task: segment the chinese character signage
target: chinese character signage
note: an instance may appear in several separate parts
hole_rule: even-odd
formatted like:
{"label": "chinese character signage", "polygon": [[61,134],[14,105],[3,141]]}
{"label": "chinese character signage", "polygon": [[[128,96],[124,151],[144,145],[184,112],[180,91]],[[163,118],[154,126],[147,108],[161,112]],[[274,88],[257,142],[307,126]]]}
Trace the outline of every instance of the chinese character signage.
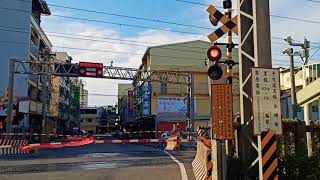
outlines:
{"label": "chinese character signage", "polygon": [[212,94],[211,92],[212,108],[212,124],[213,134],[215,139],[233,139],[233,104],[232,85],[230,84],[221,85],[219,84],[213,84],[211,88]]}
{"label": "chinese character signage", "polygon": [[[184,118],[186,117],[186,113],[188,112],[188,99],[185,97],[158,97],[157,100],[157,107],[158,115],[161,116],[174,116]],[[196,98],[194,101],[194,111],[196,114]]]}
{"label": "chinese character signage", "polygon": [[144,116],[151,116],[151,83],[152,82],[148,81],[144,83],[142,87],[142,109],[143,107],[142,114]]}
{"label": "chinese character signage", "polygon": [[265,131],[274,131],[278,134],[282,134],[281,111],[281,107],[280,84],[280,76],[279,69],[274,69],[268,68],[270,69],[258,68],[252,68],[252,96],[253,102],[252,100],[253,112],[253,126],[255,135],[259,134]]}

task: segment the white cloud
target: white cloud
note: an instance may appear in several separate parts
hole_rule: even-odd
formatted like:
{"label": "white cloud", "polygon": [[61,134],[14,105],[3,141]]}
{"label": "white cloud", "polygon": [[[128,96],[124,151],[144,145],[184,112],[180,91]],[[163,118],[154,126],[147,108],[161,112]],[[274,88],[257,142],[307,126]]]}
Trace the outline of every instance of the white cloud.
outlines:
{"label": "white cloud", "polygon": [[[136,41],[158,43],[156,44],[151,44],[110,40],[100,38],[98,40],[103,41],[114,42],[112,43],[65,38],[64,37],[58,37],[48,34],[53,46],[61,46],[67,48],[54,48],[54,50],[68,52],[69,55],[73,57],[74,62],[82,61],[97,62],[101,62],[108,65],[112,61],[114,61],[114,66],[138,68],[141,63],[142,54],[144,54],[147,47],[127,45],[120,43],[138,44],[146,46],[150,45],[154,46],[162,44],[174,43],[198,39],[202,37],[194,35],[186,35],[170,32],[151,30],[146,30],[135,37],[127,38],[125,39],[132,41]],[[117,39],[124,39],[117,31],[113,29],[87,23],[78,22],[74,23],[60,21],[56,18],[47,18],[44,27],[44,29],[50,32],[60,32],[70,34],[78,38],[93,39],[95,38],[81,37],[78,35],[110,38]],[[97,106],[115,104],[117,99],[116,96],[109,96],[117,94],[117,87],[118,83],[130,83],[130,81],[101,79],[85,79],[89,93],[89,103],[90,106]],[[82,49],[88,49],[106,51],[106,52],[70,49],[66,47],[71,47]],[[129,52],[140,55],[134,55],[108,52],[110,51],[119,52]],[[107,96],[96,96],[90,95],[91,94],[104,94]],[[60,36],[66,36],[64,35],[57,35]]]}
{"label": "white cloud", "polygon": [[[141,63],[142,54],[145,53],[146,47],[127,45],[120,43],[127,43],[144,45],[149,46],[155,46],[158,44],[129,42],[100,39],[98,40],[108,41],[113,43],[62,38],[51,36],[49,35],[53,45],[57,46],[74,47],[84,49],[95,49],[103,51],[126,52],[134,53],[139,55],[104,52],[59,48],[56,50],[68,52],[76,61],[82,61],[101,62],[108,65],[113,59],[115,66],[128,67],[137,68]],[[153,30],[146,30],[133,37],[123,37],[120,33],[118,29],[111,28],[107,26],[102,26],[95,24],[80,22],[61,21],[61,18],[53,17],[43,19],[45,30],[60,32],[76,35],[93,36],[120,39],[125,39],[133,41],[149,42],[163,44],[167,44],[200,39],[206,40],[206,36],[201,36]],[[315,42],[319,42],[320,36],[318,31],[320,24],[301,23],[294,21],[282,19],[271,18],[271,30],[272,36],[283,37],[291,35],[296,39],[302,39],[306,37]],[[270,0],[270,13],[308,19],[315,19],[320,16],[320,11],[318,11],[320,4],[310,4],[298,3],[308,9],[308,11],[300,11],[301,7],[288,0]],[[94,93],[110,95],[117,95],[117,83],[123,83],[125,81],[115,80],[86,79],[89,93]],[[202,18],[191,20],[196,21],[202,26],[207,27],[212,27],[208,19],[208,15],[204,6],[192,5],[179,15],[182,17],[190,17],[190,13]],[[114,104],[116,101],[116,97],[106,96],[89,96],[89,105],[101,105]],[[273,54],[279,54],[286,46],[284,45],[277,45],[273,44]],[[205,4],[215,4],[221,6],[221,4],[211,0],[205,0]],[[60,15],[70,14],[72,12],[59,12]],[[182,22],[186,24],[198,24],[194,22]],[[286,57],[281,57],[275,56],[276,59],[286,59]],[[274,40],[272,41],[281,42],[281,40]]]}

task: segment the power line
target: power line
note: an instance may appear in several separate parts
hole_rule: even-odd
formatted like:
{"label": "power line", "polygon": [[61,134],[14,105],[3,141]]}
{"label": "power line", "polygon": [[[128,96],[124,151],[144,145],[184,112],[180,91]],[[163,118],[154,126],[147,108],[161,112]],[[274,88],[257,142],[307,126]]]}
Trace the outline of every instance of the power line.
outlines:
{"label": "power line", "polygon": [[[182,0],[177,0],[175,1],[186,3],[192,4],[206,6],[210,6],[207,4],[197,2]],[[224,7],[218,6],[214,6],[218,8],[222,8]]]}
{"label": "power line", "polygon": [[[47,31],[43,31],[49,34],[51,34],[51,36],[67,38],[72,39],[79,39],[81,38],[76,38],[78,37],[95,38],[93,39],[81,39],[83,40],[90,40],[99,41],[103,42],[100,40],[95,40],[98,39],[104,39],[118,41],[133,42],[137,43],[141,43],[157,45],[162,45],[164,44],[151,42],[139,41],[131,40],[115,38],[109,38],[98,36],[79,35],[76,35],[68,33],[55,32]],[[13,27],[0,26],[0,28],[14,29],[18,29],[27,30],[24,32],[11,30],[13,31],[15,32],[28,33],[29,29]],[[206,50],[208,49],[206,48],[197,47],[193,46],[177,45],[177,47],[181,47]],[[113,43],[130,45],[139,46],[149,47],[149,46],[137,44],[129,44],[121,42],[111,42]],[[191,51],[189,50],[175,49],[171,48],[170,49],[174,50],[187,51]],[[170,48],[163,47],[159,47],[157,48],[164,49],[168,49]],[[6,31],[10,31],[10,30],[2,29],[0,29],[1,30]],[[59,35],[67,35],[68,36],[57,36]],[[284,45],[286,45],[286,43],[281,43]],[[273,42],[271,43],[275,43],[277,42]],[[57,34],[59,34],[58,35],[54,35]],[[75,35],[76,37],[74,37]],[[105,42],[107,42],[106,40]]]}
{"label": "power line", "polygon": [[[103,50],[96,49],[80,48],[76,47],[62,46],[54,46],[52,47],[66,49],[76,50],[91,51],[95,52],[112,53],[118,54],[135,55],[143,55],[141,56],[145,55],[140,53],[126,52],[119,51]],[[181,60],[187,59],[196,61],[201,62],[199,61],[203,60],[203,62],[207,59],[206,57],[198,58],[200,59],[196,58],[183,57],[167,56],[155,54],[150,55],[156,57],[161,57],[175,59],[183,59]],[[6,43],[21,44],[28,44],[29,46],[29,43],[20,42],[8,41],[0,40],[0,42]],[[286,60],[274,60],[276,61],[289,62]],[[221,59],[224,60],[226,59]]]}
{"label": "power line", "polygon": [[[303,22],[318,24],[320,24],[320,22],[318,21],[310,20],[306,19],[302,19],[298,18],[285,16],[277,15],[270,14],[270,17],[272,17],[284,19],[293,20]],[[177,0],[175,1],[186,3],[199,5],[204,6],[209,6],[209,4],[205,4],[191,1],[183,0]],[[309,1],[317,2],[318,1],[310,0],[306,0]]]}
{"label": "power line", "polygon": [[310,59],[320,50],[320,46],[310,57]]}
{"label": "power line", "polygon": [[[60,48],[73,49],[84,50],[91,51],[106,52],[115,53],[126,54],[141,55],[145,55],[143,54],[135,53],[123,52],[109,51],[93,49],[78,48],[74,47],[60,46],[55,46],[54,44],[54,47]],[[182,51],[193,52],[205,54],[205,52],[188,50],[179,49],[171,48],[159,47],[160,49],[164,49]],[[200,59],[192,58],[184,57],[176,57],[157,55],[152,55],[154,56],[171,58],[184,59],[191,59],[199,61]],[[2,29],[0,28],[0,30],[9,31],[9,32],[26,33],[30,33],[25,31],[21,31]],[[89,39],[79,38],[69,37],[73,39],[77,39],[93,41],[101,41],[99,40],[93,39]],[[146,47],[148,46],[142,45],[132,44],[128,44],[126,45],[141,46]],[[121,44],[125,44],[127,43],[111,42],[107,42],[110,43],[116,43]],[[70,38],[66,36],[59,36],[57,37],[61,37]],[[206,57],[202,57],[204,58],[200,58],[202,59],[206,59]],[[282,55],[283,57],[283,54],[279,54],[279,55]],[[278,55],[278,54],[274,54],[274,55]],[[188,47],[192,48],[189,46],[188,46]],[[51,35],[54,36],[56,35]],[[102,42],[104,42],[103,40]]]}
{"label": "power line", "polygon": [[161,20],[159,19],[154,19],[142,17],[132,16],[120,14],[113,13],[109,13],[104,11],[99,11],[95,10],[85,9],[73,7],[65,6],[54,4],[48,4],[49,6],[61,8],[65,9],[69,9],[74,10],[87,12],[99,14],[103,14],[113,16],[128,18],[132,19],[141,20],[147,21],[160,23],[167,24],[175,25],[179,26],[190,27],[194,28],[203,29],[212,30],[212,28],[205,27],[201,26],[185,24],[181,23],[174,22]]}
{"label": "power line", "polygon": [[58,15],[50,15],[52,16],[64,18],[71,19],[79,20],[83,21],[87,21],[101,23],[114,25],[123,26],[138,28],[146,29],[150,29],[162,31],[172,32],[186,34],[198,35],[205,36],[202,34],[186,31],[182,31],[174,30],[169,29],[159,28],[148,26],[135,25],[131,24],[121,23],[106,21],[91,19],[75,17],[70,16]]}
{"label": "power line", "polygon": [[[117,23],[113,22],[103,21],[92,19],[81,18],[68,16],[58,15],[50,15],[53,16],[64,18],[80,20],[87,21],[102,23],[115,25],[124,26],[140,28],[147,29],[151,29],[163,31],[173,32],[187,34],[197,35],[201,36],[205,36],[205,37],[207,36],[202,34],[196,33],[195,33],[187,31],[181,31],[166,29],[162,28],[158,28],[149,26],[144,26],[136,25],[121,23]],[[2,8],[0,8],[1,9],[17,11],[27,12],[30,13],[29,11],[22,10],[18,9]],[[286,43],[276,42],[271,42],[274,44],[281,44],[286,45]],[[282,38],[276,37],[272,37],[272,38],[277,39],[284,39]],[[187,1],[181,1],[184,2],[189,2]],[[316,44],[320,44],[320,43],[314,43]],[[232,39],[236,39],[238,38],[234,38]],[[178,1],[180,0],[176,0]]]}
{"label": "power line", "polygon": [[307,1],[316,3],[320,3],[320,1],[312,0],[305,0]]}

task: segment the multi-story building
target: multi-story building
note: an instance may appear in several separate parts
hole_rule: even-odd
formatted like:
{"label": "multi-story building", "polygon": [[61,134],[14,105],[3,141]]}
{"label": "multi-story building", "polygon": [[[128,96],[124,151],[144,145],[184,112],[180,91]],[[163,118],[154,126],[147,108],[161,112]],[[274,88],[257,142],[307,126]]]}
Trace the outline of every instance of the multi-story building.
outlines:
{"label": "multi-story building", "polygon": [[[152,47],[148,48],[144,55],[140,69],[147,70],[155,70],[172,71],[187,72],[193,74],[194,78],[194,129],[197,129],[199,126],[204,127],[208,127],[210,118],[210,105],[208,83],[208,76],[206,63],[207,55],[207,50],[212,44],[208,42],[199,40],[187,42]],[[151,116],[150,121],[154,118],[155,120],[155,129],[169,131],[176,130],[178,124],[181,131],[186,130],[187,122],[187,86],[174,84],[154,82],[145,82],[139,87],[135,87],[135,96],[141,97],[134,106],[137,110],[139,117]],[[233,102],[233,109],[234,113],[239,112],[239,84],[237,79],[235,77],[233,85],[233,93],[234,97]],[[238,62],[237,51],[235,48],[234,53],[234,60]],[[238,76],[238,67],[234,66],[234,75]],[[214,82],[217,83],[226,83],[226,79],[222,78],[221,80]],[[225,47],[221,47],[222,52],[227,52]],[[221,59],[226,59],[225,53],[224,53]],[[223,65],[223,69],[227,68]]]}
{"label": "multi-story building", "polygon": [[[1,61],[0,72],[1,77],[0,88],[0,96],[3,96],[2,92],[8,87],[8,75],[9,59],[17,59],[35,61],[45,61],[49,60],[46,55],[50,54],[52,46],[51,43],[41,27],[41,15],[50,15],[51,13],[46,1],[41,0],[19,1],[5,0],[1,2],[2,9],[0,12],[1,19],[0,24],[1,28],[0,32],[0,57]],[[39,76],[35,75],[15,75],[15,81],[14,88],[16,92],[16,95],[19,101],[24,101],[24,112],[22,113],[18,112],[14,119],[13,124],[15,126],[19,129],[27,129],[30,127],[34,131],[40,132],[41,128],[42,120],[41,80]],[[1,117],[0,121],[4,121],[6,114]]]}
{"label": "multi-story building", "polygon": [[87,107],[85,108],[80,108],[80,127],[81,129],[86,131],[89,132],[97,133],[98,132],[98,128],[102,119],[104,119],[106,109],[103,107]]}
{"label": "multi-story building", "polygon": [[[292,112],[291,91],[291,82],[290,69],[281,69],[280,72],[280,82],[281,86],[282,102],[282,116],[285,118],[292,118]],[[309,84],[310,83],[316,80],[320,77],[320,64],[318,63],[314,64],[306,65],[306,76],[308,80]],[[296,67],[295,70],[295,78],[296,92],[300,91],[303,87],[303,83],[304,79],[302,67]],[[320,118],[319,112],[320,106],[319,100],[316,100],[310,103],[310,119],[313,120],[319,120]],[[297,114],[297,118],[301,120],[305,119],[304,118],[304,112],[303,107],[299,106],[298,105]]]}
{"label": "multi-story building", "polygon": [[[118,118],[121,123],[125,123],[133,120],[133,109],[129,110],[129,107],[130,103],[128,100],[128,90],[130,94],[131,91],[132,93],[133,88],[132,84],[118,84],[118,106],[119,118]],[[133,98],[134,97],[130,97],[132,103]]]}
{"label": "multi-story building", "polygon": [[88,107],[88,90],[87,90],[83,87],[85,87],[85,84],[83,80],[81,78],[80,81],[80,107],[84,108]]}
{"label": "multi-story building", "polygon": [[[50,116],[55,122],[55,127],[58,133],[62,133],[67,131],[74,127],[78,124],[77,122],[79,118],[80,96],[80,86],[81,86],[80,82],[77,78],[54,76],[51,77],[52,81],[52,90],[50,106]],[[68,56],[67,52],[56,52],[55,55],[54,61],[61,62],[61,63],[65,62],[72,63],[72,57]]]}

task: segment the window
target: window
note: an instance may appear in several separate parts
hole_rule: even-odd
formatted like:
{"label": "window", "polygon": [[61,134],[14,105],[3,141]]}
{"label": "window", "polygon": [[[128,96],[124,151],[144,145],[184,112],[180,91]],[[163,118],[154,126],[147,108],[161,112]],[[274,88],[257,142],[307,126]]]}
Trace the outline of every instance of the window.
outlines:
{"label": "window", "polygon": [[318,102],[313,102],[312,105],[312,112],[318,112]]}
{"label": "window", "polygon": [[312,112],[318,112],[318,107],[313,105],[312,108]]}
{"label": "window", "polygon": [[164,94],[167,94],[167,83],[165,83],[161,82],[160,92]]}
{"label": "window", "polygon": [[92,123],[92,119],[87,119],[87,122]]}
{"label": "window", "polygon": [[302,108],[303,107],[299,106],[298,105],[297,112],[302,112]]}

